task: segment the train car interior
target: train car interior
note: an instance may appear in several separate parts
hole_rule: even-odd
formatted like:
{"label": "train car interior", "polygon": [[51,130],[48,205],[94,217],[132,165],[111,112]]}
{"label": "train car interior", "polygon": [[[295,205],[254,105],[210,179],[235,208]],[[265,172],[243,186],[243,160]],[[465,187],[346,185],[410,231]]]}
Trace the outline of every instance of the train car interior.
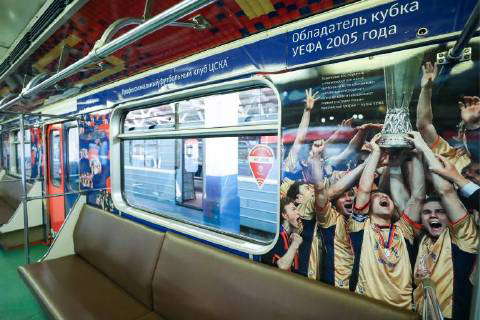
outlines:
{"label": "train car interior", "polygon": [[204,320],[289,319],[379,319],[468,320],[480,319],[479,237],[480,233],[480,2],[473,0],[1,0],[0,10],[0,320],[47,319]]}

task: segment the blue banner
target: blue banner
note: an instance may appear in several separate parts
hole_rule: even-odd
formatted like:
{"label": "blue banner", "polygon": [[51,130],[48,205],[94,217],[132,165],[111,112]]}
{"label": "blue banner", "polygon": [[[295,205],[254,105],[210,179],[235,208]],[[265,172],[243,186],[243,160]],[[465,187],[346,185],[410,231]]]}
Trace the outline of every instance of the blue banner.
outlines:
{"label": "blue banner", "polygon": [[259,72],[273,72],[284,71],[305,64],[313,63],[331,57],[398,44],[421,38],[427,38],[462,30],[475,5],[476,0],[448,0],[440,1],[432,0],[416,1],[404,0],[391,2],[358,12],[346,15],[264,39],[167,70],[81,98],[77,100],[77,109],[81,110],[92,107],[108,107],[117,102],[165,92],[201,82],[221,80],[227,77],[244,76]]}
{"label": "blue banner", "polygon": [[297,65],[314,62],[323,59],[369,49],[379,48],[414,40],[420,38],[430,37],[462,30],[477,1],[472,0],[466,1],[448,0],[440,1],[423,1],[397,1],[333,19],[290,32],[288,38],[288,47],[287,68],[293,67]]}

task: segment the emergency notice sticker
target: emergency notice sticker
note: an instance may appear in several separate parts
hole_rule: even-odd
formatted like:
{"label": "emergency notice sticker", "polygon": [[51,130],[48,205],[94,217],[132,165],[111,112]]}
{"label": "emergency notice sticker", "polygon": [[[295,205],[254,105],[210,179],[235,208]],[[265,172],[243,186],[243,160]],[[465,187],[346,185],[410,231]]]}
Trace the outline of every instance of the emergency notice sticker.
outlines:
{"label": "emergency notice sticker", "polygon": [[259,188],[261,189],[271,170],[273,165],[274,157],[274,152],[269,146],[260,144],[250,150],[248,156],[248,160],[250,168]]}

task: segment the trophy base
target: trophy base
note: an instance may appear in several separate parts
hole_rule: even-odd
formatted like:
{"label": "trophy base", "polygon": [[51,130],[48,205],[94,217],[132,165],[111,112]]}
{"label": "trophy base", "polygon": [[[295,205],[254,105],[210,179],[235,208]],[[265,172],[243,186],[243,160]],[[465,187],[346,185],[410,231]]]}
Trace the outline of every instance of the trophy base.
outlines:
{"label": "trophy base", "polygon": [[406,136],[403,134],[383,134],[380,138],[378,142],[378,144],[381,148],[390,149],[412,149],[414,146],[408,141],[404,138]]}

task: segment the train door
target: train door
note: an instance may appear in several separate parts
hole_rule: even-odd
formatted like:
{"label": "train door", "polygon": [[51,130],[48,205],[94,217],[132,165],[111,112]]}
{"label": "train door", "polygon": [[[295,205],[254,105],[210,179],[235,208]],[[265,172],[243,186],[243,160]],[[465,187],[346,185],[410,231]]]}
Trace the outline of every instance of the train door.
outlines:
{"label": "train door", "polygon": [[67,194],[65,196],[65,203],[66,215],[68,215],[75,204],[79,196],[78,192],[80,188],[79,181],[79,132],[77,122],[68,122],[63,124],[63,136],[65,137],[63,147],[65,159],[64,163],[65,171],[65,190]]}
{"label": "train door", "polygon": [[177,193],[177,202],[185,206],[201,210],[203,207],[203,160],[203,139],[195,139],[183,139],[179,141],[180,145],[179,151],[181,160],[179,168],[177,170],[177,181],[179,182],[178,186],[181,190]]}
{"label": "train door", "polygon": [[61,195],[47,198],[47,206],[49,214],[51,228],[54,233],[57,233],[65,220],[65,199],[64,195],[65,185],[65,181],[63,161],[64,156],[63,139],[63,128],[62,124],[51,124],[46,127],[46,148],[47,152],[46,171],[46,186],[48,195],[61,194]]}

